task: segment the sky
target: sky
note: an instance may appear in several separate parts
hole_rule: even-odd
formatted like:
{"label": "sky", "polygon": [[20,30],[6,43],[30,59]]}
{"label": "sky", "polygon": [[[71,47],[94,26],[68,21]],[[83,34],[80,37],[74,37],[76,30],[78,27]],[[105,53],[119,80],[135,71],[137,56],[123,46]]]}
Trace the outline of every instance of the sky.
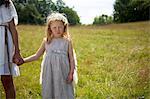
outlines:
{"label": "sky", "polygon": [[[72,8],[76,11],[80,18],[80,22],[83,24],[92,24],[94,20],[95,17],[98,16],[102,15],[103,14],[109,15],[109,16],[113,14],[113,5],[115,1],[116,0],[63,0],[67,6],[68,6]],[[52,0],[55,1],[57,0]]]}

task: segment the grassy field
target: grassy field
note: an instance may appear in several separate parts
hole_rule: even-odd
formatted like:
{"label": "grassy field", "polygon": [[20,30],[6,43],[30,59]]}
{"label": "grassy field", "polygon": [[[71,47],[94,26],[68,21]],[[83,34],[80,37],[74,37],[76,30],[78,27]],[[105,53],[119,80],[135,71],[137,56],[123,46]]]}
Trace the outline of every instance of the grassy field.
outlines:
{"label": "grassy field", "polygon": [[[70,31],[73,40],[73,44],[77,54],[78,64],[78,68],[79,82],[76,88],[76,99],[150,99],[150,21],[148,22],[129,23],[123,24],[116,24],[101,26],[80,26],[70,27]],[[20,66],[21,76],[13,79],[16,86],[17,94],[17,99],[41,99],[41,85],[39,84],[40,68],[42,57],[39,60],[34,62],[25,64]],[[39,47],[42,40],[45,35],[45,26],[19,25],[18,27],[20,43],[22,57],[26,57],[33,54],[34,54]],[[1,84],[0,84],[2,95],[2,99],[4,99],[4,91]]]}

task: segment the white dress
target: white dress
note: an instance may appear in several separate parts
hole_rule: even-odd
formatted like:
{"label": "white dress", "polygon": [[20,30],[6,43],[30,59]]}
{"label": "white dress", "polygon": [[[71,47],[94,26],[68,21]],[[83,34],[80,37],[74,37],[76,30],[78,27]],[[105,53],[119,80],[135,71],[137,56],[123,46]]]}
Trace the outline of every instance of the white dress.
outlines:
{"label": "white dress", "polygon": [[[7,48],[5,44],[5,28],[4,26],[0,26],[0,75],[9,75],[18,76],[20,75],[19,68],[16,64],[12,63],[12,59],[14,50],[14,47],[12,37],[10,32],[8,28],[7,29],[8,41],[9,55],[9,59],[10,69],[8,63],[7,51],[6,47]],[[16,26],[18,22],[18,18],[16,10],[11,0],[10,0],[10,4],[9,7],[6,8],[5,5],[1,5],[0,8],[0,25],[7,25],[8,27],[8,22],[10,22],[14,17],[14,19]]]}
{"label": "white dress", "polygon": [[69,73],[70,68],[68,56],[68,51],[69,41],[63,38],[53,38],[50,44],[45,44],[46,53],[45,54],[42,63],[41,71],[42,87],[42,98],[45,99],[74,99],[74,91],[72,82],[71,84],[69,84],[66,81],[66,80]]}

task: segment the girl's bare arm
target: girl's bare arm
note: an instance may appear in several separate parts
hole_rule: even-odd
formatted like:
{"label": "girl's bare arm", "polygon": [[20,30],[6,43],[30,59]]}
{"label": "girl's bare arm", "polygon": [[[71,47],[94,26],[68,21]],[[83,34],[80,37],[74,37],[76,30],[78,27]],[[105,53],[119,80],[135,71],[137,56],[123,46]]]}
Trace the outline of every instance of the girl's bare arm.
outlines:
{"label": "girl's bare arm", "polygon": [[69,41],[69,59],[70,71],[68,75],[67,82],[70,83],[72,82],[73,78],[74,70],[75,66],[75,62],[74,58],[73,49],[71,41]]}
{"label": "girl's bare arm", "polygon": [[43,56],[43,54],[45,50],[45,42],[44,39],[40,47],[37,52],[33,55],[30,56],[26,58],[24,58],[24,61],[25,63],[37,60],[42,54]]}

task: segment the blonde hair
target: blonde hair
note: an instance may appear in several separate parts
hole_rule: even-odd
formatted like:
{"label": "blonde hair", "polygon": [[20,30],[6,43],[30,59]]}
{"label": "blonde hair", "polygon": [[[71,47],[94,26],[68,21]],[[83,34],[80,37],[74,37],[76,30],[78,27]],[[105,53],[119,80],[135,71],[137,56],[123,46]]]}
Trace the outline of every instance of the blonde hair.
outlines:
{"label": "blonde hair", "polygon": [[71,40],[70,35],[68,31],[68,21],[66,17],[62,14],[58,13],[55,12],[55,13],[50,14],[47,18],[47,22],[46,35],[46,39],[47,43],[50,43],[53,37],[52,32],[50,27],[52,22],[56,21],[60,21],[63,22],[64,26],[64,30],[63,37],[67,39]]}

